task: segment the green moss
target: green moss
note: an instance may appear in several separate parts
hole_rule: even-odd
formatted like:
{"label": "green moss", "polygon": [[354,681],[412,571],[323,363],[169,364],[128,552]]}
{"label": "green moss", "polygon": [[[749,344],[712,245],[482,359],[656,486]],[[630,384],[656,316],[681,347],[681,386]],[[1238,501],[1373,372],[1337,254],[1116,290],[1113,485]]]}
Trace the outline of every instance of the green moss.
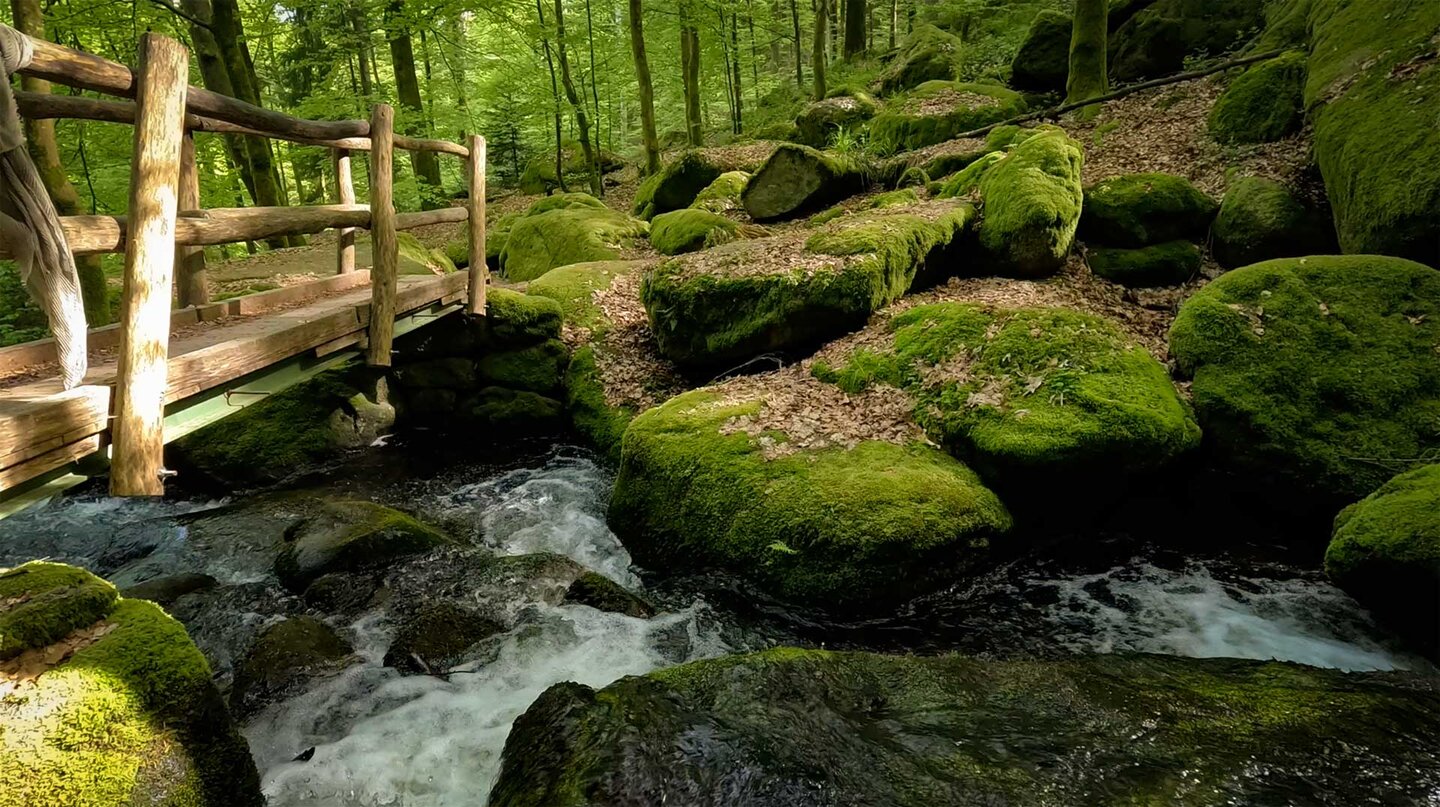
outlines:
{"label": "green moss", "polygon": [[682,395],[637,417],[624,436],[621,468],[611,502],[610,523],[631,548],[656,563],[687,566],[720,565],[746,574],[781,596],[843,607],[902,598],[978,561],[992,538],[1008,530],[1009,519],[1002,505],[964,466],[932,448],[863,441],[853,450],[822,448],[767,461],[756,440],[743,433],[720,434],[728,419],[758,412],[760,402],[725,403],[719,391],[704,389]]}
{"label": "green moss", "polygon": [[713,213],[720,214],[739,209],[743,206],[741,198],[751,177],[750,173],[743,171],[731,171],[722,174],[697,195],[691,207]]}
{"label": "green moss", "polygon": [[0,661],[7,660],[28,649],[45,646],[64,637],[77,628],[89,626],[109,613],[118,598],[114,587],[84,570],[61,564],[36,561],[0,572]]}
{"label": "green moss", "polygon": [[1333,0],[1313,0],[1309,16],[1311,40],[1306,96],[1314,125],[1314,148],[1335,217],[1341,248],[1347,253],[1392,254],[1440,267],[1440,149],[1433,110],[1440,108],[1440,60],[1435,59],[1435,32],[1440,29],[1440,4],[1397,0],[1356,3]]}
{"label": "green moss", "polygon": [[633,210],[634,214],[646,220],[665,213],[690,207],[696,202],[700,194],[725,174],[736,171],[753,171],[767,154],[767,149],[758,149],[754,145],[731,148],[696,149],[685,152],[668,164],[658,173],[646,179],[638,189]]}
{"label": "green moss", "polygon": [[832,152],[824,152],[797,144],[781,144],[752,177],[742,194],[743,207],[756,222],[796,217],[858,193],[869,182],[864,165],[853,157]]}
{"label": "green moss", "polygon": [[1337,516],[1331,541],[1325,555],[1325,571],[1340,586],[1430,651],[1435,649],[1440,621],[1436,597],[1440,589],[1440,464],[1431,464],[1400,474],[1361,501],[1346,508]]}
{"label": "green moss", "polygon": [[1306,71],[1306,53],[1293,51],[1273,59],[1252,66],[1230,84],[1212,109],[1209,120],[1209,132],[1219,143],[1242,144],[1273,142],[1299,130],[1303,122],[1304,104],[1303,93]]}
{"label": "green moss", "polygon": [[1013,60],[1011,73],[1012,85],[1019,89],[1038,92],[1058,92],[1064,89],[1069,68],[1069,48],[1073,24],[1070,15],[1055,9],[1046,9],[1037,14]]}
{"label": "green moss", "polygon": [[994,151],[979,158],[966,167],[944,180],[936,194],[936,198],[964,198],[978,191],[981,180],[986,173],[1005,157],[1004,152]]}
{"label": "green moss", "polygon": [[448,256],[447,251],[440,249],[432,250],[421,243],[412,233],[400,232],[397,236],[399,258],[400,262],[399,270],[401,274],[442,274],[456,271],[456,265]]}
{"label": "green moss", "polygon": [[243,484],[275,482],[298,471],[333,459],[346,451],[369,444],[394,423],[394,412],[385,395],[379,394],[385,387],[368,380],[360,370],[334,370],[272,395],[176,441],[167,448],[167,458],[179,466],[224,481]]}
{"label": "green moss", "polygon": [[552,339],[533,346],[516,350],[488,353],[481,358],[478,365],[480,379],[488,385],[499,386],[548,394],[556,392],[560,388],[562,375],[569,359],[569,350],[563,342]]}
{"label": "green moss", "polygon": [[729,242],[737,236],[738,226],[736,222],[724,216],[697,209],[683,209],[656,216],[652,221],[650,239],[652,246],[663,255],[675,255],[701,250]]}
{"label": "green moss", "polygon": [[934,81],[923,84],[901,97],[893,99],[869,124],[871,147],[885,154],[922,148],[949,140],[964,132],[1015,116],[1024,110],[1024,101],[1020,94],[1001,86],[989,84]]}
{"label": "green moss", "polygon": [[1297,197],[1281,183],[1258,177],[1246,177],[1233,181],[1225,196],[1211,231],[1212,248],[1216,261],[1227,269],[1267,260],[1330,252],[1335,246],[1334,231],[1327,217]]}
{"label": "green moss", "polygon": [[877,84],[880,92],[886,96],[932,81],[947,81],[956,79],[963,46],[959,38],[932,25],[921,24],[916,26],[900,47],[899,51],[878,79]]}
{"label": "green moss", "polygon": [[648,618],[656,613],[654,607],[639,596],[604,576],[592,571],[586,571],[567,588],[564,602],[590,606],[598,610],[613,613],[618,613],[637,618]]}
{"label": "green moss", "polygon": [[[1116,476],[1154,471],[1198,445],[1200,433],[1189,410],[1174,390],[1165,367],[1102,318],[1063,309],[988,310],[972,305],[949,303],[919,306],[894,316],[887,325],[892,335],[888,348],[857,350],[842,364],[815,363],[814,375],[852,393],[880,383],[907,389],[917,398],[916,420],[936,440],[976,469],[1012,503],[1037,496],[1055,501],[1061,486],[1087,487],[1078,481],[1103,476],[1108,487]],[[937,378],[936,368],[952,368]]]}
{"label": "green moss", "polygon": [[243,660],[236,665],[230,696],[231,707],[240,715],[252,714],[269,704],[294,693],[310,676],[339,669],[353,652],[353,647],[325,622],[313,616],[302,615],[287,618],[266,627],[258,634]]}
{"label": "green moss", "polygon": [[1216,212],[1217,204],[1183,177],[1160,173],[1145,173],[1119,176],[1104,180],[1085,190],[1079,236],[1088,243],[1117,247],[1142,247],[1175,240],[1202,240]]}
{"label": "green moss", "polygon": [[512,433],[536,434],[557,432],[562,426],[563,408],[560,402],[533,392],[517,390],[501,387],[488,387],[481,390],[479,396],[469,403],[467,416],[485,427],[508,430]]}
{"label": "green moss", "polygon": [[1275,503],[1297,502],[1310,510],[1347,503],[1374,491],[1388,478],[1395,463],[1410,462],[1440,448],[1440,365],[1434,352],[1440,341],[1440,274],[1425,266],[1398,259],[1370,256],[1300,258],[1270,261],[1231,271],[1184,302],[1171,329],[1171,350],[1180,371],[1193,378],[1193,400],[1214,453],[1247,476],[1251,487],[1271,491]]}
{"label": "green moss", "polygon": [[867,205],[868,209],[879,209],[893,207],[906,207],[917,204],[921,201],[919,193],[914,188],[905,188],[876,195]]}
{"label": "green moss", "polygon": [[487,305],[485,327],[486,342],[491,345],[524,346],[559,337],[563,322],[563,311],[559,303],[542,295],[522,293],[511,289],[492,288],[487,291]]}
{"label": "green moss", "polygon": [[994,273],[1028,277],[1046,276],[1059,269],[1070,250],[1081,214],[1080,178],[1083,156],[1080,146],[1059,129],[1049,128],[1024,140],[983,174],[979,185],[984,204],[984,217],[979,230],[979,240]]}
{"label": "green moss", "polygon": [[879,109],[879,103],[870,95],[861,91],[852,91],[839,95],[833,95],[809,105],[796,117],[793,141],[816,148],[828,147],[833,136],[842,129],[854,129],[861,126],[873,117]]}
{"label": "green moss", "polygon": [[[739,242],[666,262],[645,276],[640,290],[661,352],[683,366],[712,368],[746,360],[764,352],[808,346],[858,327],[874,311],[905,294],[932,256],[957,247],[974,219],[973,207],[959,203],[940,203],[925,216],[894,207],[831,222],[799,246],[791,236]],[[950,261],[935,260],[933,267],[951,267]],[[756,266],[775,267],[769,271],[754,271]]]}
{"label": "green moss", "polygon": [[402,512],[367,501],[353,500],[311,500],[303,503],[307,516],[304,522],[286,534],[286,544],[274,562],[274,570],[283,585],[300,593],[314,579],[327,573],[371,570],[403,557],[421,553],[453,542],[446,535]]}
{"label": "green moss", "polygon": [[618,462],[620,455],[621,437],[637,413],[632,407],[614,406],[607,401],[604,384],[596,360],[597,346],[587,345],[576,350],[565,376],[566,402],[575,429],[611,461]]}
{"label": "green moss", "polygon": [[464,268],[468,266],[470,259],[468,238],[459,238],[448,241],[443,248],[444,253],[449,261],[457,268]]}
{"label": "green moss", "polygon": [[[578,264],[559,268],[530,283],[527,290],[531,295],[555,300],[560,305],[564,321],[575,327],[589,330],[596,336],[611,325],[594,299],[595,293],[608,289],[617,277],[640,269],[644,264],[637,262],[612,261]],[[554,333],[559,334],[558,324]]]}
{"label": "green moss", "polygon": [[244,740],[238,735],[211,683],[209,666],[179,624],[148,601],[112,599],[113,608],[101,616],[108,631],[42,673],[33,683],[0,696],[0,806],[17,807],[40,805],[159,805],[163,807],[213,807],[239,805],[258,807],[263,803],[257,775]]}
{"label": "green moss", "polygon": [[609,209],[570,207],[524,216],[513,225],[501,257],[501,266],[507,277],[513,281],[532,280],[557,267],[571,264],[615,259],[620,257],[621,251],[648,234],[648,226],[643,222]]}
{"label": "green moss", "polygon": [[1121,249],[1101,248],[1090,250],[1087,254],[1088,265],[1096,275],[1129,287],[1149,287],[1181,284],[1195,276],[1201,268],[1202,256],[1200,248],[1189,241],[1172,241],[1136,249]]}

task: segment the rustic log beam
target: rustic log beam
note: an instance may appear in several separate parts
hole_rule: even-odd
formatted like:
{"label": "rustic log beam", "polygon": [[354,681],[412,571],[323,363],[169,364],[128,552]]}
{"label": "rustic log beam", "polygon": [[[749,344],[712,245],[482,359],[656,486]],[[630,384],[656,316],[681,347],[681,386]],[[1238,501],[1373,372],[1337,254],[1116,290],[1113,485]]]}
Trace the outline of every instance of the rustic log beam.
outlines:
{"label": "rustic log beam", "polygon": [[468,313],[475,316],[482,316],[486,313],[487,301],[488,267],[486,260],[486,180],[487,144],[483,136],[471,135],[468,140],[469,157],[466,162],[466,174],[468,197],[467,203],[469,211],[467,230],[469,253],[469,289],[467,309]]}
{"label": "rustic log beam", "polygon": [[[335,149],[334,156],[338,202],[342,205],[355,205],[356,199],[351,164],[351,151],[344,149]],[[355,251],[356,229],[352,227],[339,228],[337,235],[337,274],[346,274],[355,271]]]}
{"label": "rustic log beam", "polygon": [[393,202],[393,108],[386,104],[377,104],[373,109],[370,124],[372,147],[370,154],[370,178],[372,249],[372,265],[371,280],[372,298],[368,331],[367,363],[371,366],[390,367],[396,308],[398,261],[398,245],[395,208]]}
{"label": "rustic log beam", "polygon": [[[175,225],[175,242],[181,246],[208,246],[263,239],[276,236],[318,233],[326,229],[351,227],[368,228],[370,224],[369,208],[365,205],[326,205],[298,207],[222,208],[181,211]],[[124,252],[129,228],[128,218],[98,215],[61,217],[61,225],[71,249],[76,255]],[[0,259],[13,257],[7,247],[0,242]]]}
{"label": "rustic log beam", "polygon": [[[209,304],[209,295],[205,259],[203,247],[181,245],[176,248],[175,259],[177,276],[176,287],[177,306],[183,308]],[[187,133],[183,136],[178,194],[178,206],[180,210],[191,210],[200,208],[199,185],[193,136]]]}
{"label": "rustic log beam", "polygon": [[178,41],[147,32],[139,44],[137,100],[129,206],[132,228],[126,247],[120,347],[118,361],[110,494],[117,496],[157,496],[163,494],[163,425],[167,378],[171,286],[175,256],[175,228],[188,81],[188,52]]}
{"label": "rustic log beam", "polygon": [[402,231],[435,224],[460,222],[467,220],[469,213],[466,207],[445,207],[426,211],[396,214],[396,229]]}

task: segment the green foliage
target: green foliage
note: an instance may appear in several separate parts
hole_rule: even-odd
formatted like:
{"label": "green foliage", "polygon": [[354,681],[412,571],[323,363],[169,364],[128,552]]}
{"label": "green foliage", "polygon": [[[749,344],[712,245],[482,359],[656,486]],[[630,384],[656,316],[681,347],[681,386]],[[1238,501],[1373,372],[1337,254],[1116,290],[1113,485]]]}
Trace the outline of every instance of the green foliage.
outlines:
{"label": "green foliage", "polygon": [[1371,256],[1318,256],[1270,261],[1234,270],[1206,286],[1183,304],[1171,330],[1171,349],[1179,371],[1192,378],[1194,403],[1211,447],[1228,465],[1245,474],[1251,485],[1275,492],[1275,503],[1297,502],[1308,509],[1337,507],[1373,492],[1396,470],[1440,448],[1440,362],[1435,361],[1435,346],[1440,343],[1440,272],[1402,259]]}
{"label": "green foliage", "polygon": [[1335,245],[1335,235],[1329,218],[1300,199],[1281,183],[1261,177],[1244,177],[1233,181],[1225,196],[1211,231],[1212,248],[1216,261],[1225,267],[1232,268],[1271,259],[1331,252]]}
{"label": "green foliage", "polygon": [[682,395],[636,418],[624,435],[621,468],[611,502],[610,523],[634,550],[667,566],[690,567],[714,564],[740,571],[781,596],[848,608],[901,599],[977,562],[993,539],[1008,530],[1010,523],[1003,506],[966,467],[932,448],[867,441],[850,450],[830,447],[767,460],[756,440],[743,433],[722,434],[724,424],[732,418],[758,412],[760,401],[729,403],[716,390],[704,389]]}
{"label": "green foliage", "polygon": [[1274,59],[1254,65],[1233,81],[1216,102],[1209,117],[1209,131],[1217,141],[1230,144],[1241,144],[1274,142],[1298,130],[1303,122],[1304,105],[1303,94],[1306,72],[1306,53],[1292,51]]}
{"label": "green foliage", "polygon": [[21,281],[16,265],[10,261],[0,261],[0,347],[12,345],[43,338],[49,335],[46,317],[30,298]]}
{"label": "green foliage", "polygon": [[1087,253],[1088,263],[1094,274],[1123,285],[1133,287],[1149,287],[1181,284],[1195,276],[1201,268],[1202,256],[1200,248],[1190,241],[1177,240],[1135,249],[1117,248],[1095,248]]}
{"label": "green foliage", "polygon": [[1060,268],[1069,252],[1080,219],[1082,195],[1080,181],[1083,153],[1079,145],[1058,128],[1050,127],[1041,130],[1016,146],[980,177],[979,186],[984,203],[984,217],[979,230],[979,242],[993,273],[1029,277],[1047,276]]}
{"label": "green foliage", "polygon": [[1216,212],[1217,204],[1183,177],[1160,173],[1144,173],[1119,176],[1103,180],[1085,191],[1079,234],[1086,242],[1115,247],[1142,247],[1181,239],[1202,240]]}
{"label": "green foliage", "polygon": [[660,254],[671,256],[700,250],[728,243],[737,237],[739,226],[735,221],[724,216],[698,209],[682,209],[656,216],[652,221],[650,232],[650,242]]}

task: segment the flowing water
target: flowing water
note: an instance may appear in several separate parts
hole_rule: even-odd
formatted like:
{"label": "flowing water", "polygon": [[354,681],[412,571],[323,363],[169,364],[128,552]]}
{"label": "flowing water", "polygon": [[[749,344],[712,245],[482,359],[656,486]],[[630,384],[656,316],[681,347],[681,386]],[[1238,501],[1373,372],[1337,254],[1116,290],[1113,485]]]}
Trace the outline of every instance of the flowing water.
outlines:
{"label": "flowing water", "polygon": [[[423,446],[375,449],[307,485],[313,488],[409,508],[457,537],[501,554],[556,552],[652,598],[666,610],[649,621],[577,606],[530,601],[511,602],[514,624],[445,676],[401,675],[381,662],[391,639],[384,604],[348,618],[330,618],[356,648],[350,665],[249,718],[244,726],[272,805],[481,805],[499,769],[499,756],[512,722],[546,686],[565,680],[597,686],[669,665],[779,643],[916,652],[959,651],[992,658],[1134,651],[1203,657],[1272,658],[1350,670],[1423,669],[1430,665],[1397,649],[1358,606],[1315,571],[1267,556],[1180,553],[1128,538],[1078,555],[1036,550],[975,579],[913,602],[883,618],[848,622],[831,620],[771,602],[720,576],[669,578],[640,571],[603,519],[611,476],[582,450],[563,448],[529,453],[508,464],[484,466],[438,458]],[[215,501],[134,502],[81,496],[0,522],[0,567],[42,556],[79,564],[125,584],[176,572],[204,572],[229,585],[224,608],[181,616],[222,679],[257,629],[305,606],[280,588],[269,569],[269,557],[243,541],[199,543],[187,530],[186,517],[223,504]]]}

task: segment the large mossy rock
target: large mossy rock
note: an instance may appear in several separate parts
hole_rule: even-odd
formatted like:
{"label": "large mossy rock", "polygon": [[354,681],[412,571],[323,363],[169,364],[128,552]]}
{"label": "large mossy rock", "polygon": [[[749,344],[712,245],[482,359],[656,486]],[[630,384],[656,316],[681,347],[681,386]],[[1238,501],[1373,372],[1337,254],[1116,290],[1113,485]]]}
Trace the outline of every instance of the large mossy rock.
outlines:
{"label": "large mossy rock", "polygon": [[920,441],[865,439],[861,433],[849,444],[834,444],[786,423],[755,430],[748,426],[767,415],[767,407],[785,407],[785,387],[742,379],[725,385],[688,392],[637,417],[624,434],[621,466],[610,505],[609,523],[640,561],[654,568],[722,568],[741,573],[780,597],[849,610],[903,599],[976,565],[987,553],[991,540],[1007,531],[1011,522],[1002,504],[966,466]]}
{"label": "large mossy rock", "polygon": [[1247,144],[1273,142],[1299,130],[1303,123],[1306,68],[1306,53],[1293,51],[1251,67],[1233,81],[1215,103],[1209,118],[1209,132],[1217,141],[1229,144]]}
{"label": "large mossy rock", "polygon": [[791,218],[820,209],[862,191],[868,182],[863,163],[851,156],[822,151],[796,144],[782,144],[751,177],[742,195],[742,201],[746,211],[755,221],[760,222]]}
{"label": "large mossy rock", "polygon": [[[535,204],[526,214],[511,225],[500,260],[501,269],[511,281],[530,281],[557,267],[577,263],[617,259],[624,251],[648,235],[648,226],[645,222],[608,208],[594,199],[595,204],[568,204],[552,207],[546,205],[551,197]],[[574,198],[584,194],[569,194]]]}
{"label": "large mossy rock", "polygon": [[721,215],[698,209],[683,209],[657,216],[651,223],[650,242],[661,255],[671,256],[698,251],[730,242],[738,236],[740,226],[733,220]]}
{"label": "large mossy rock", "polygon": [[42,805],[83,805],[99,807],[259,807],[264,803],[253,761],[212,682],[210,668],[181,625],[151,602],[117,598],[114,588],[85,571],[57,564],[34,562],[0,572],[0,806],[35,807]]}
{"label": "large mossy rock", "polygon": [[1314,125],[1314,149],[1332,207],[1341,247],[1345,253],[1387,254],[1411,259],[1440,268],[1440,137],[1436,137],[1435,109],[1440,108],[1440,59],[1435,59],[1435,36],[1440,27],[1440,3],[1392,0],[1358,3],[1341,0],[1316,0],[1308,6],[1311,41],[1306,100]]}
{"label": "large mossy rock", "polygon": [[794,141],[815,148],[825,148],[839,130],[854,130],[863,127],[880,109],[879,102],[867,93],[855,91],[829,97],[809,105],[796,117]]}
{"label": "large mossy rock", "polygon": [[1109,64],[1111,75],[1122,83],[1144,78],[1155,78],[1181,72],[1187,57],[1201,54],[1218,55],[1236,49],[1265,24],[1265,4],[1247,0],[1158,0],[1136,14],[1109,37]]}
{"label": "large mossy rock", "polygon": [[1440,464],[1431,464],[1400,474],[1366,498],[1342,511],[1335,521],[1333,536],[1325,556],[1325,568],[1331,579],[1431,653],[1440,648]]}
{"label": "large mossy rock", "polygon": [[369,445],[394,426],[396,416],[387,381],[360,368],[329,371],[265,398],[219,421],[183,437],[167,447],[167,462],[183,473],[195,474],[223,486],[270,484],[339,457],[346,452]]}
{"label": "large mossy rock", "polygon": [[1055,308],[1005,310],[958,303],[919,305],[872,326],[884,337],[862,339],[860,347],[826,352],[813,366],[814,375],[852,394],[883,387],[896,387],[915,397],[914,417],[931,438],[971,466],[1015,508],[1024,505],[1059,506],[1062,499],[1109,500],[1122,480],[1158,471],[1199,444],[1200,431],[1187,405],[1179,398],[1165,367],[1106,320],[1089,314]]}
{"label": "large mossy rock", "polygon": [[916,26],[877,80],[876,85],[881,94],[886,96],[916,87],[929,81],[953,81],[956,77],[963,45],[958,37],[930,24],[921,24]]}
{"label": "large mossy rock", "polygon": [[987,661],[960,656],[916,657],[779,648],[760,653],[705,660],[619,681],[598,692],[573,682],[552,686],[517,720],[503,752],[501,773],[489,801],[495,807],[578,807],[621,804],[729,804],[739,792],[749,807],[997,805],[1139,805],[1420,804],[1426,799],[1440,770],[1440,698],[1427,683],[1397,675],[1356,675],[1277,662],[1100,655],[1053,661]]}
{"label": "large mossy rock", "polygon": [[730,171],[721,175],[699,193],[692,204],[691,208],[717,214],[723,214],[743,208],[742,195],[752,175],[745,171]]}
{"label": "large mossy rock", "polygon": [[884,154],[915,150],[947,141],[964,132],[1013,117],[1025,109],[1024,99],[1020,94],[1003,86],[994,84],[945,81],[930,81],[892,100],[869,124],[870,142],[873,148]]}
{"label": "large mossy rock", "polygon": [[1083,154],[1081,147],[1060,129],[1047,128],[1021,142],[985,172],[978,185],[985,209],[979,232],[979,246],[983,249],[986,273],[1032,278],[1048,276],[1063,266],[1074,240],[1081,215],[1082,200],[1081,177]]}
{"label": "large mossy rock", "polygon": [[230,693],[231,708],[242,717],[252,715],[269,705],[299,692],[306,683],[316,677],[332,674],[345,666],[351,659],[353,648],[328,624],[313,616],[295,616],[286,618],[268,626],[258,633],[245,656],[236,667]]}
{"label": "large mossy rock", "polygon": [[383,660],[384,664],[405,673],[443,673],[460,661],[465,651],[480,641],[504,631],[504,626],[476,611],[448,600],[441,600],[419,606],[401,620]]}
{"label": "large mossy rock", "polygon": [[1440,359],[1440,272],[1410,261],[1378,256],[1319,256],[1265,262],[1234,270],[1206,286],[1182,305],[1171,331],[1171,349],[1179,371],[1193,378],[1193,399],[1210,448],[1245,477],[1246,486],[1275,492],[1272,501],[1331,512],[1376,490],[1390,476],[1390,463],[1414,461],[1440,449]]}
{"label": "large mossy rock", "polygon": [[1079,235],[1085,242],[1113,247],[1138,248],[1183,239],[1201,242],[1216,213],[1217,204],[1183,177],[1161,173],[1143,173],[1119,176],[1100,181],[1085,190]]}
{"label": "large mossy rock", "polygon": [[740,242],[667,261],[645,276],[640,292],[661,352],[678,364],[690,368],[723,369],[769,351],[799,349],[831,339],[863,325],[870,314],[907,292],[922,272],[928,277],[953,267],[975,215],[972,205],[948,200],[905,208],[885,208],[834,221],[808,237],[803,232]]}
{"label": "large mossy rock", "polygon": [[457,270],[457,265],[450,257],[446,249],[432,249],[421,242],[414,234],[407,232],[397,233],[398,275],[443,275]]}
{"label": "large mossy rock", "polygon": [[1036,16],[1012,62],[1011,84],[1018,89],[1037,92],[1059,92],[1065,89],[1069,68],[1069,50],[1074,20],[1068,13],[1054,9],[1045,9]]}
{"label": "large mossy rock", "polygon": [[690,207],[701,193],[724,174],[737,171],[752,172],[765,162],[775,145],[764,140],[735,146],[693,149],[683,153],[665,165],[659,173],[645,179],[638,188],[633,209],[633,214],[647,220],[668,212]]}
{"label": "large mossy rock", "polygon": [[1182,284],[1199,273],[1202,265],[1202,253],[1200,247],[1190,241],[1178,240],[1135,249],[1101,248],[1090,250],[1087,254],[1088,264],[1095,275],[1129,287],[1156,287]]}
{"label": "large mossy rock", "polygon": [[368,501],[314,499],[296,503],[304,517],[285,532],[285,543],[275,562],[275,571],[284,586],[301,593],[309,583],[324,574],[377,569],[400,558],[424,552],[452,542],[447,536],[401,512]]}
{"label": "large mossy rock", "polygon": [[[557,176],[555,155],[552,150],[528,160],[519,179],[520,192],[526,194],[548,194],[560,186]],[[583,149],[577,141],[569,140],[563,144],[561,166],[567,182],[572,187],[579,187],[587,184],[591,170]],[[601,174],[607,174],[624,167],[625,161],[614,153],[604,149],[597,149],[595,155]]]}
{"label": "large mossy rock", "polygon": [[1326,215],[1298,197],[1281,183],[1261,177],[1243,177],[1232,182],[1223,200],[1211,231],[1212,252],[1220,266],[1233,268],[1267,260],[1330,252],[1336,243],[1333,226]]}

